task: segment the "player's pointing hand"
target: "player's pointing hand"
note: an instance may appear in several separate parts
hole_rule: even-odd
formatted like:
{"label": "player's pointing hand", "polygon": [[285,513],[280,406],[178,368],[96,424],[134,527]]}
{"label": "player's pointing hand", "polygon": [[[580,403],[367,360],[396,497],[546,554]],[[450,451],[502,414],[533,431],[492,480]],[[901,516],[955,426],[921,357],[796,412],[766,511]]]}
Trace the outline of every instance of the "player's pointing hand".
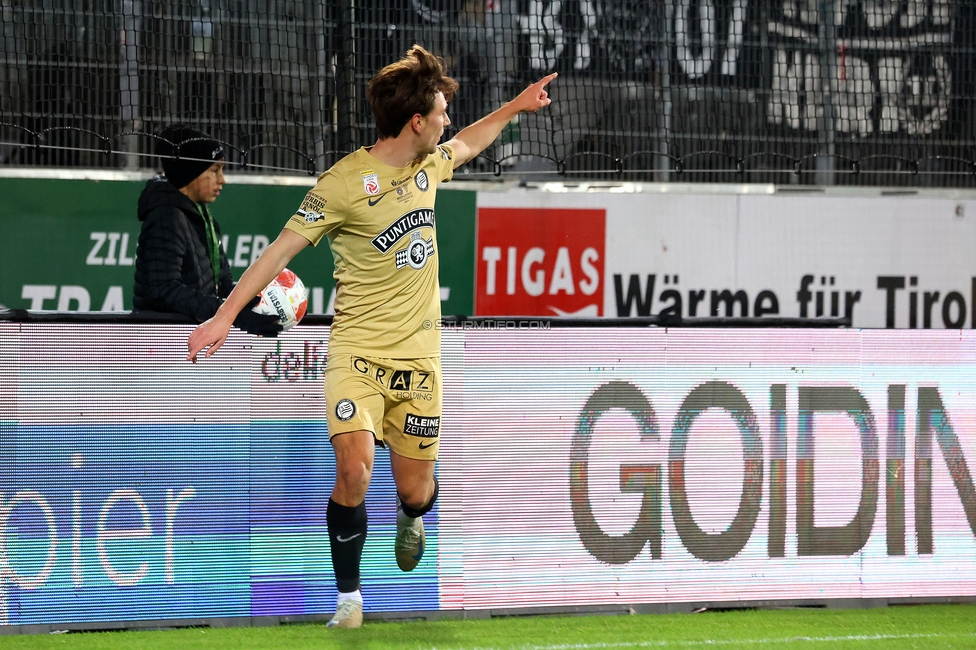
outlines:
{"label": "player's pointing hand", "polygon": [[529,86],[513,100],[513,104],[520,111],[530,112],[534,113],[540,109],[550,105],[551,101],[545,88],[548,84],[559,75],[554,72]]}

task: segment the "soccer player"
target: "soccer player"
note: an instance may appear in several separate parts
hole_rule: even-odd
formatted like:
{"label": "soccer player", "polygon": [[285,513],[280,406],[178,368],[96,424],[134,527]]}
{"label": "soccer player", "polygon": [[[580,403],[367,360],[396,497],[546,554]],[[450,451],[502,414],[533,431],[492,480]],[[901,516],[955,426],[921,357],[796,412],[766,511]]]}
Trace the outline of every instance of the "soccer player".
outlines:
{"label": "soccer player", "polygon": [[330,335],[324,390],[329,434],[336,458],[337,477],[326,512],[332,559],[339,595],[331,627],[359,627],[362,623],[360,563],[367,532],[367,515],[364,498],[370,481],[376,445],[388,447],[398,499],[395,557],[401,570],[411,571],[424,555],[425,539],[422,516],[432,508],[439,492],[434,467],[438,452],[441,414],[440,301],[434,208],[437,185],[452,179],[454,169],[475,157],[495,140],[506,124],[520,112],[533,112],[551,104],[545,86],[557,76],[554,73],[529,86],[513,100],[464,129],[446,143],[438,144],[449,123],[448,104],[459,84],[445,74],[444,61],[415,44],[402,59],[383,68],[368,84],[367,94],[379,134],[375,144],[348,155],[323,174],[277,238],[246,272],[214,317],[196,328],[189,337],[187,359],[194,362],[203,349],[211,357],[224,342],[236,316],[301,250],[328,237],[335,263],[336,313]]}

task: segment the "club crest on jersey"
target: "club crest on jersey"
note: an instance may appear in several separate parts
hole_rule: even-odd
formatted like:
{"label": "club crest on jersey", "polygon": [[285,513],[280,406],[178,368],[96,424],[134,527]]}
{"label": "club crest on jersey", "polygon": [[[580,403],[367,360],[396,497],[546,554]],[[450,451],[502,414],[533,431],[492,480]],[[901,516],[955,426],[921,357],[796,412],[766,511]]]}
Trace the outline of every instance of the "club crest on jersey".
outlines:
{"label": "club crest on jersey", "polygon": [[395,257],[396,265],[398,269],[402,268],[407,265],[416,270],[420,270],[434,253],[434,249],[433,238],[424,240],[420,232],[412,232],[411,239],[407,247],[397,251]]}
{"label": "club crest on jersey", "polygon": [[415,177],[415,183],[418,189],[419,189],[423,192],[427,191],[429,187],[429,181],[426,173],[424,170],[420,170]]}
{"label": "club crest on jersey", "polygon": [[339,420],[344,422],[349,420],[356,414],[356,405],[352,400],[344,398],[339,401],[336,405],[335,412],[336,416]]}
{"label": "club crest on jersey", "polygon": [[425,227],[434,227],[434,210],[430,208],[419,208],[411,211],[401,216],[382,232],[371,240],[372,246],[382,254],[388,253],[398,241],[412,232]]}
{"label": "club crest on jersey", "polygon": [[361,172],[365,192],[369,195],[377,195],[380,191],[380,185],[377,173],[372,170],[365,170]]}

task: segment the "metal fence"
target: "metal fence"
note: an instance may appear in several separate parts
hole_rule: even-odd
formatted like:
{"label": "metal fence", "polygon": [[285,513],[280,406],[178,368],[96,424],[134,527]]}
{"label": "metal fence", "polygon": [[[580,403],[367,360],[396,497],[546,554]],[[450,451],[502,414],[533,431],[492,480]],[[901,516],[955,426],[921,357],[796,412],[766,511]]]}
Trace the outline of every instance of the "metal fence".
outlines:
{"label": "metal fence", "polygon": [[456,127],[470,123],[552,69],[559,71],[549,109],[513,121],[488,151],[464,168],[468,176],[659,181],[755,182],[970,187],[976,185],[976,0],[374,0],[175,0],[0,0],[0,165],[152,169],[155,135],[170,122],[188,122],[224,141],[237,168],[260,173],[309,173],[325,169],[343,154],[376,139],[364,90],[370,77],[417,42],[443,57],[462,86],[450,109]]}

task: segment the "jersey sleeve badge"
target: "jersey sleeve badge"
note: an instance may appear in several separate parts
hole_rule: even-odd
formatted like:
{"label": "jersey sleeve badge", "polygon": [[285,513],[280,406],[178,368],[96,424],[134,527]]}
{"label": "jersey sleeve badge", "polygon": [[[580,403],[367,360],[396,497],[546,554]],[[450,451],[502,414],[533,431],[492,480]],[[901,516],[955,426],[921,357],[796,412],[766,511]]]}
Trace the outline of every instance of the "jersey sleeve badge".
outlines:
{"label": "jersey sleeve badge", "polygon": [[296,214],[301,217],[305,223],[310,224],[326,219],[324,212],[327,201],[316,194],[312,191],[309,191],[303,201]]}

